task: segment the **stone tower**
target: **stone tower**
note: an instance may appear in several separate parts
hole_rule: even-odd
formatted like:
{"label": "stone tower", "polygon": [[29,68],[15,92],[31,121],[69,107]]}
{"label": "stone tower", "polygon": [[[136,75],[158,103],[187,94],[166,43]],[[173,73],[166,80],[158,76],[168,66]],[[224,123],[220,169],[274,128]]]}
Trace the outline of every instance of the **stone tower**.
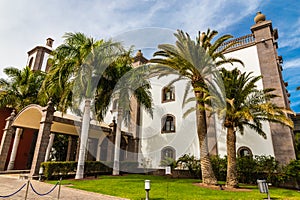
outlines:
{"label": "stone tower", "polygon": [[44,71],[47,72],[49,68],[49,64],[48,61],[50,54],[52,51],[53,41],[55,41],[51,38],[47,38],[45,46],[37,46],[32,49],[33,50],[28,51],[28,57],[27,66],[29,66],[31,70],[35,71],[38,70]]}
{"label": "stone tower", "polygon": [[[136,98],[133,95],[130,101],[130,106],[132,110],[130,118],[131,118],[129,129],[130,132],[133,133],[134,142],[134,146],[132,152],[134,152],[134,155],[133,160],[137,161],[138,159],[138,154],[140,151],[140,147],[141,127],[142,123],[141,114],[141,106],[138,102]],[[144,64],[148,63],[148,59],[145,58],[141,50],[138,50],[135,57],[133,59],[133,64],[132,62],[133,67],[137,67]]]}
{"label": "stone tower", "polygon": [[[281,107],[286,108],[290,108],[288,96],[290,96],[285,86],[288,84],[283,81],[282,74],[282,57],[278,56],[277,52],[278,44],[277,46],[278,33],[277,29],[273,29],[271,20],[266,20],[265,14],[264,16],[261,12],[258,12],[254,19],[255,24],[251,28],[251,30],[254,35],[260,67],[263,83],[263,88],[274,88],[276,89],[274,93],[280,97],[274,99],[274,103]],[[291,129],[278,124],[270,123],[271,133],[274,151],[276,159],[280,162],[284,164],[288,163],[291,159],[295,159],[295,153],[294,148],[293,137]]]}

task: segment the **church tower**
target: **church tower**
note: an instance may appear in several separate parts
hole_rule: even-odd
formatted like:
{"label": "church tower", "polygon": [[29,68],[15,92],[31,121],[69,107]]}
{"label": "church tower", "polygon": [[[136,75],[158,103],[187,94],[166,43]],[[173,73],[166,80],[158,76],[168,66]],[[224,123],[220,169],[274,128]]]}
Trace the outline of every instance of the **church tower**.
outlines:
{"label": "church tower", "polygon": [[[129,128],[129,130],[132,134],[133,133],[134,142],[134,146],[132,150],[133,153],[134,151],[134,155],[133,160],[138,161],[138,154],[140,151],[141,146],[140,142],[142,121],[141,116],[141,109],[142,109],[136,98],[133,96],[132,95],[130,102],[130,106],[132,110],[131,114],[130,115],[131,120]],[[148,63],[148,59],[145,58],[141,50],[138,50],[135,57],[133,57],[133,64],[132,62],[133,67],[137,67],[144,64]]]}
{"label": "church tower", "polygon": [[[263,88],[272,88],[276,89],[273,93],[279,96],[273,100],[278,106],[289,109],[290,107],[288,98],[289,94],[286,88],[287,84],[283,81],[282,74],[282,57],[277,55],[277,51],[278,45],[276,40],[278,39],[278,33],[277,29],[273,29],[271,20],[266,20],[265,15],[260,12],[258,12],[254,19],[255,24],[251,28],[251,30],[254,35],[260,67],[261,72],[263,84]],[[270,123],[271,133],[275,157],[279,161],[284,164],[288,163],[291,159],[295,159],[294,145],[293,140],[293,134],[290,128],[280,125],[281,124]]]}
{"label": "church tower", "polygon": [[28,52],[28,57],[27,66],[29,66],[31,70],[35,71],[39,70],[47,72],[49,69],[49,65],[48,61],[51,51],[52,53],[53,48],[52,48],[54,39],[50,38],[47,38],[45,46],[37,46]]}

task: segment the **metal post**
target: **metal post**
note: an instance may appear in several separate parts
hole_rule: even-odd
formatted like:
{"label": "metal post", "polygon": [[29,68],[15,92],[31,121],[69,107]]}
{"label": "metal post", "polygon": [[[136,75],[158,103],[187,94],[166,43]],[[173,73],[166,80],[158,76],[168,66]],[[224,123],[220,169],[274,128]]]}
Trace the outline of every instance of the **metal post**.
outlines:
{"label": "metal post", "polygon": [[28,192],[29,188],[30,180],[28,180],[27,183],[25,195],[25,200],[27,199]]}
{"label": "metal post", "polygon": [[165,167],[165,174],[167,177],[167,198],[168,200],[168,196],[169,182],[169,177],[170,177],[172,173],[171,172],[171,168],[172,167],[169,166]]}
{"label": "metal post", "polygon": [[149,190],[146,190],[146,199],[144,200],[149,200]]}
{"label": "metal post", "polygon": [[59,183],[58,195],[57,199],[59,200],[60,196],[61,186],[62,177],[61,176]]}

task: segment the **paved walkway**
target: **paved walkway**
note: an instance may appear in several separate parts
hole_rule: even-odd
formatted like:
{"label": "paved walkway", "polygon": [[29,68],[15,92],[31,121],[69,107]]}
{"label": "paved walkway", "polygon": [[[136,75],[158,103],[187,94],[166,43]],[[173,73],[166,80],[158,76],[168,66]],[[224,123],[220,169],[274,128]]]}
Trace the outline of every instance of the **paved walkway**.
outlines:
{"label": "paved walkway", "polygon": [[[60,198],[59,199],[64,200],[80,200],[84,199],[93,200],[125,200],[125,198],[121,198],[90,192],[69,188],[65,186],[61,186]],[[19,179],[19,175],[17,174],[10,175],[6,174],[7,175],[0,175],[0,197],[11,194],[16,191],[28,182],[25,180]],[[27,200],[46,199],[57,199],[58,197],[58,187],[52,192],[48,195],[42,196],[36,195],[29,185]],[[32,184],[34,189],[39,193],[45,193],[51,190],[54,186],[54,185],[42,182],[31,180],[31,184]],[[0,198],[3,199],[24,200],[26,191],[26,185],[22,190],[15,195],[11,197],[7,198]]]}

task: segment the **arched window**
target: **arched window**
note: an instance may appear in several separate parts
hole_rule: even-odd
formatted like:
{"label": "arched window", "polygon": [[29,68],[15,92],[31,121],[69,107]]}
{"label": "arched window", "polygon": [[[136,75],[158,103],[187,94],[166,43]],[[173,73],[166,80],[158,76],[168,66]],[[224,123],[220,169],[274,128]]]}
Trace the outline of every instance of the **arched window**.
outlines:
{"label": "arched window", "polygon": [[162,123],[161,121],[162,127],[162,133],[176,132],[175,131],[175,117],[173,115],[169,115],[169,114],[167,115],[162,118]]}
{"label": "arched window", "polygon": [[238,156],[243,157],[252,157],[253,155],[251,149],[245,146],[243,146],[239,148],[237,152]]}
{"label": "arched window", "polygon": [[162,102],[165,103],[163,102],[175,101],[175,90],[174,86],[170,86],[168,87],[164,87],[162,90]]}
{"label": "arched window", "polygon": [[165,160],[167,158],[171,158],[175,160],[176,158],[176,151],[173,147],[169,146],[165,147],[161,150],[161,160]]}

